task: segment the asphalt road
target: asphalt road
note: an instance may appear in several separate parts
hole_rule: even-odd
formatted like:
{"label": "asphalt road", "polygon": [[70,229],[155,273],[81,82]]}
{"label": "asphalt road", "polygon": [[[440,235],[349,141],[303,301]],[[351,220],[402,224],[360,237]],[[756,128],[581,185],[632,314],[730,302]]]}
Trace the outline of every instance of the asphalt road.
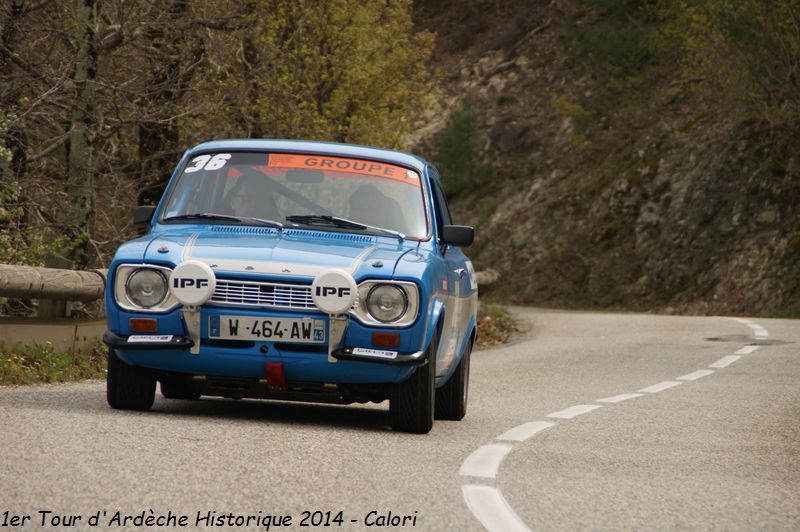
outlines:
{"label": "asphalt road", "polygon": [[[20,529],[79,530],[136,529],[182,529],[177,519],[184,515],[189,529],[210,511],[214,530],[264,529],[268,515],[275,523],[291,515],[291,526],[270,526],[270,530],[377,529],[387,514],[408,518],[401,529],[440,530],[722,529],[735,530],[800,530],[800,321],[558,312],[517,308],[516,312],[528,330],[507,347],[474,353],[468,416],[461,422],[436,422],[430,434],[423,436],[394,433],[388,429],[388,405],[347,407],[205,398],[197,402],[158,400],[149,413],[114,412],[106,406],[103,382],[0,388],[0,530],[15,517],[31,516]],[[64,526],[70,515],[81,516],[72,527]],[[249,516],[250,527],[236,524]],[[97,528],[88,518],[99,515]]]}

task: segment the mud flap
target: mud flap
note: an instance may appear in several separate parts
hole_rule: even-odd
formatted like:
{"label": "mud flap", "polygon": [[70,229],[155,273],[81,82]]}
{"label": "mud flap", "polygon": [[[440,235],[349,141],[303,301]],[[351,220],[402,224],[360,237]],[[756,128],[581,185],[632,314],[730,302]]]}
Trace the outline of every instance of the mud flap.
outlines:
{"label": "mud flap", "polygon": [[288,391],[288,385],[287,385],[283,363],[279,362],[266,362],[266,366],[267,388],[270,393],[282,393]]}

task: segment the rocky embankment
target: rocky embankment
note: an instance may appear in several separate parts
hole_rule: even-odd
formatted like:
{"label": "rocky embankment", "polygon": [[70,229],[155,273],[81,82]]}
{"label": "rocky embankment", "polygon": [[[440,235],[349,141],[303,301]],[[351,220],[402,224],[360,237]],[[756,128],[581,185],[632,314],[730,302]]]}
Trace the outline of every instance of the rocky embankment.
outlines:
{"label": "rocky embankment", "polygon": [[553,2],[546,8],[526,11],[509,34],[489,39],[491,25],[456,49],[440,35],[436,58],[442,81],[436,104],[421,129],[423,150],[435,158],[442,134],[454,112],[472,113],[474,127],[470,144],[474,149],[473,171],[481,178],[454,195],[452,203],[458,221],[477,225],[478,237],[470,253],[479,270],[493,268],[501,273],[501,281],[491,286],[485,294],[507,302],[584,308],[617,308],[692,313],[800,315],[800,152],[797,141],[780,130],[737,120],[701,105],[689,81],[674,77],[659,79],[636,101],[594,117],[574,102],[603,88],[590,78],[576,73],[563,49],[563,3]]}

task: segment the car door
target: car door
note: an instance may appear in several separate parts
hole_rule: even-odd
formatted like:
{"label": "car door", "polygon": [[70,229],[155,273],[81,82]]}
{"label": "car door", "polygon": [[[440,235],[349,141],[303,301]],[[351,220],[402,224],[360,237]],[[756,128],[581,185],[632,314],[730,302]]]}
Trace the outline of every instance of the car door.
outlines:
{"label": "car door", "polygon": [[452,223],[451,215],[438,179],[431,179],[436,214],[437,244],[445,265],[445,272],[447,283],[445,326],[441,336],[437,360],[437,375],[446,374],[459,352],[460,341],[465,332],[464,314],[466,299],[470,292],[470,275],[466,258],[459,247],[448,245],[441,241],[442,229],[444,225],[448,225]]}

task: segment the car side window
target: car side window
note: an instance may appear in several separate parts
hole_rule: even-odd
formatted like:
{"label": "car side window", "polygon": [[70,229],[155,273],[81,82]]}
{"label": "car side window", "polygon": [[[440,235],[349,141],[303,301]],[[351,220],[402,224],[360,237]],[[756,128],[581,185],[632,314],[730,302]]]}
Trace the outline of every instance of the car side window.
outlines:
{"label": "car side window", "polygon": [[450,225],[455,223],[452,216],[446,197],[439,184],[439,193],[441,196],[441,201],[444,208],[446,224]]}
{"label": "car side window", "polygon": [[434,192],[437,214],[437,224],[440,234],[443,225],[450,225],[453,223],[450,211],[440,184],[437,179],[433,181],[434,188]]}

